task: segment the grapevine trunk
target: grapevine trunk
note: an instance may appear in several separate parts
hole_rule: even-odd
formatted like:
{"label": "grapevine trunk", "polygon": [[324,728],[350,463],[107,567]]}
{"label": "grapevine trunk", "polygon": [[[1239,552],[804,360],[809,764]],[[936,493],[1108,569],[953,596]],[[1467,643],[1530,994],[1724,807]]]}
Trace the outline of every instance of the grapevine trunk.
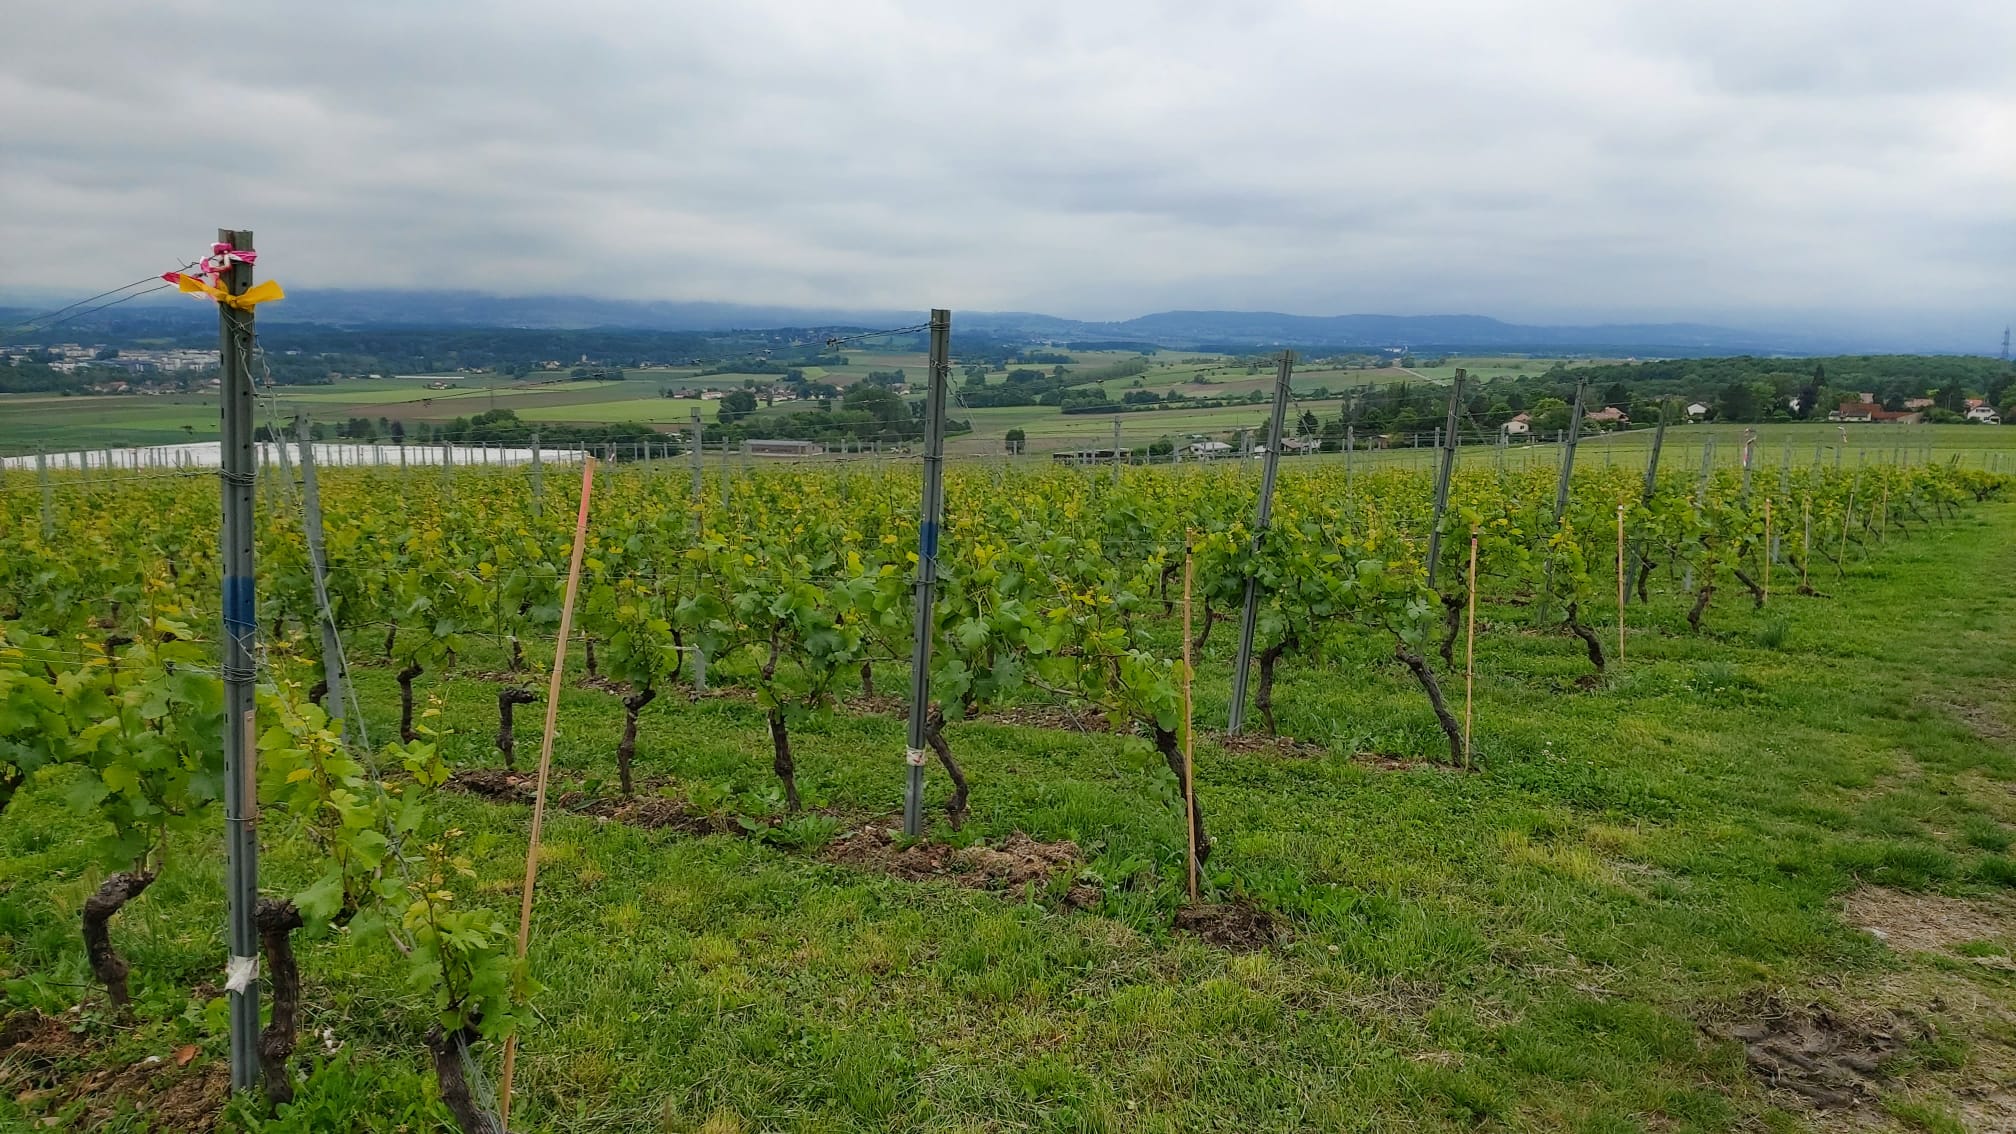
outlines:
{"label": "grapevine trunk", "polygon": [[1461,728],[1447,707],[1437,679],[1424,658],[1407,649],[1404,643],[1395,646],[1395,656],[1410,669],[1426,694],[1449,743],[1453,765],[1461,766],[1464,762],[1464,748]]}
{"label": "grapevine trunk", "polygon": [[785,788],[787,811],[795,813],[800,809],[800,799],[795,779],[795,771],[786,722],[781,708],[773,708],[768,711],[768,721],[773,747],[773,770]]}
{"label": "grapevine trunk", "polygon": [[1259,678],[1256,695],[1256,706],[1261,715],[1268,736],[1279,735],[1273,710],[1273,691],[1276,667],[1281,657],[1292,646],[1292,639],[1285,639],[1262,650],[1259,656]]}
{"label": "grapevine trunk", "polygon": [[413,717],[413,700],[412,681],[424,672],[423,667],[416,661],[401,669],[396,676],[400,688],[401,704],[401,713],[399,730],[402,743],[411,743],[416,737],[412,727]]}
{"label": "grapevine trunk", "polygon": [[496,743],[507,769],[515,770],[515,742],[514,705],[533,703],[537,698],[531,690],[523,687],[507,686],[498,693],[498,708],[500,725]]}
{"label": "grapevine trunk", "polygon": [[1439,646],[1439,653],[1447,666],[1454,667],[1453,648],[1460,634],[1462,623],[1462,617],[1466,604],[1466,596],[1460,593],[1440,596],[1444,609],[1444,633]]}
{"label": "grapevine trunk", "polygon": [[1748,589],[1753,598],[1754,608],[1761,609],[1765,604],[1765,593],[1760,585],[1751,578],[1740,567],[1733,570],[1734,577]]}
{"label": "grapevine trunk", "polygon": [[627,796],[634,793],[632,768],[636,742],[638,715],[657,695],[656,689],[648,687],[624,697],[625,723],[617,754],[620,787],[623,794]]}
{"label": "grapevine trunk", "polygon": [[[1177,778],[1179,785],[1186,780],[1186,761],[1176,732],[1157,725],[1153,726],[1156,746],[1163,756],[1168,767]],[[1195,787],[1193,782],[1187,809],[1191,832],[1196,848],[1196,858],[1200,872],[1211,851],[1201,807],[1195,798]]]}
{"label": "grapevine trunk", "polygon": [[1579,620],[1579,601],[1570,601],[1567,606],[1565,626],[1584,643],[1589,660],[1599,675],[1605,672],[1605,658],[1600,638],[1589,628]]}
{"label": "grapevine trunk", "polygon": [[954,791],[946,804],[948,823],[954,831],[961,830],[967,811],[968,785],[961,768],[957,762],[944,735],[945,719],[941,708],[934,703],[927,716],[926,740],[938,757],[954,786]]}
{"label": "grapevine trunk", "polygon": [[291,943],[291,932],[304,924],[302,916],[290,900],[260,899],[255,917],[273,997],[271,1020],[259,1037],[259,1051],[262,1075],[268,1099],[276,1106],[294,1100],[294,1084],[288,1064],[296,1045],[301,983]]}
{"label": "grapevine trunk", "polygon": [[479,1033],[473,1028],[464,1028],[453,1034],[447,1033],[438,1023],[427,1031],[425,1042],[432,1056],[442,1099],[464,1134],[502,1134],[494,1118],[478,1105],[462,1065],[462,1051],[478,1039]]}
{"label": "grapevine trunk", "polygon": [[114,1009],[123,1013],[131,1009],[128,983],[129,965],[113,946],[109,936],[109,921],[124,905],[144,892],[155,879],[155,873],[137,870],[116,873],[108,877],[84,904],[82,914],[83,934],[90,966],[95,977],[106,987],[109,1000]]}
{"label": "grapevine trunk", "polygon": [[1687,616],[1687,620],[1692,630],[1699,632],[1701,619],[1713,596],[1715,588],[1711,581],[1702,585],[1698,590],[1695,601]]}

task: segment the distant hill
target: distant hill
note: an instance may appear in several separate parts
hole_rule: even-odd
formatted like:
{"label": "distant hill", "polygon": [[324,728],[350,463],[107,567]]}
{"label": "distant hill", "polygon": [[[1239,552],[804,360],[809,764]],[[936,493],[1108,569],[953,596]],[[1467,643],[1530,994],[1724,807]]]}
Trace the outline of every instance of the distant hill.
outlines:
{"label": "distant hill", "polygon": [[728,303],[612,300],[583,296],[505,297],[470,291],[362,291],[301,288],[291,290],[285,303],[271,308],[270,318],[281,321],[344,325],[473,326],[559,328],[574,329],[599,327],[679,331],[712,331],[845,325],[869,327],[902,325],[924,321],[922,313],[742,305]]}
{"label": "distant hill", "polygon": [[1674,352],[1807,349],[1818,345],[1790,335],[1768,335],[1695,324],[1560,326],[1526,326],[1477,315],[1390,316],[1384,315],[1299,316],[1270,312],[1168,311],[1110,324],[1075,324],[1071,336],[1137,340],[1178,347],[1235,345],[1437,349],[1452,348],[1584,352],[1600,349],[1649,350],[1668,347]]}
{"label": "distant hill", "polygon": [[[1313,316],[1268,312],[1175,310],[1110,322],[1084,321],[1031,312],[954,312],[954,331],[1014,341],[1133,343],[1179,349],[1235,351],[1344,349],[1682,356],[1732,354],[1799,354],[1941,349],[1949,344],[1894,337],[1871,341],[1846,333],[1744,330],[1690,323],[1565,325],[1522,325],[1470,314],[1400,316],[1373,314]],[[926,312],[603,299],[572,295],[507,297],[472,291],[384,291],[295,287],[284,302],[261,309],[261,322],[339,328],[637,330],[703,333],[777,328],[864,329],[914,325],[925,320]],[[69,323],[69,335],[89,329],[183,333],[199,329],[209,313],[185,299],[169,301],[148,299]],[[53,302],[0,309],[0,327],[36,310],[59,306],[71,297],[47,297]]]}
{"label": "distant hill", "polygon": [[[1582,352],[1613,349],[1681,353],[1820,349],[1824,344],[1789,335],[1767,335],[1696,324],[1525,326],[1476,315],[1393,316],[1385,315],[1302,316],[1271,312],[1165,311],[1118,322],[1089,322],[1030,312],[955,312],[956,329],[999,337],[1068,341],[1129,341],[1182,349],[1203,347],[1272,348],[1281,346],[1440,349],[1458,348]],[[578,296],[499,297],[475,292],[392,292],[301,289],[266,316],[276,321],[342,325],[493,326],[711,331],[784,327],[893,327],[923,322],[926,312],[741,305],[721,303],[604,300]]]}

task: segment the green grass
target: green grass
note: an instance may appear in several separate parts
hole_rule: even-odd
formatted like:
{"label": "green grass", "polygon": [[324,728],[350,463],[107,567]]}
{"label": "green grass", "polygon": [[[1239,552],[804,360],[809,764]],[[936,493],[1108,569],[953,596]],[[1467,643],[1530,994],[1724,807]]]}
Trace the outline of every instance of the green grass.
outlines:
{"label": "green grass", "polygon": [[220,419],[216,399],[194,395],[161,397],[22,395],[0,395],[0,452],[31,452],[38,446],[53,451],[121,445],[172,444],[217,437]]}
{"label": "green grass", "polygon": [[[1841,922],[1837,898],[1862,883],[1981,896],[2007,892],[2016,754],[2006,723],[2016,718],[2014,505],[1997,503],[1824,580],[1834,600],[1717,601],[1696,637],[1673,601],[1632,609],[1630,665],[1587,690],[1579,644],[1528,629],[1522,608],[1486,608],[1478,661],[1478,773],[1378,770],[1353,753],[1432,757],[1440,737],[1421,700],[1375,642],[1349,643],[1324,665],[1286,665],[1277,695],[1283,731],[1325,749],[1312,760],[1234,753],[1201,741],[1199,795],[1215,836],[1216,894],[1276,909],[1290,920],[1287,945],[1235,956],[1168,929],[1180,877],[1181,821],[1155,797],[1144,741],[971,722],[950,729],[975,791],[966,838],[1074,838],[1108,888],[1099,912],[1073,912],[1043,894],[1004,897],[858,872],[738,837],[652,833],[556,813],[548,827],[534,954],[541,1017],[525,1037],[517,1086],[528,1130],[724,1130],[1779,1130],[1832,1128],[1751,1079],[1737,1046],[1707,1038],[1698,1025],[1744,1017],[1761,997],[1830,1003],[1844,1013],[1903,1007],[1938,1024],[1937,1050],[1902,1061],[1882,1106],[1921,1129],[1949,1130],[1952,1090],[2007,1062],[2011,981],[1972,960],[1903,959]],[[92,884],[57,778],[32,787],[0,826],[0,968],[10,1001],[61,1009],[88,979],[74,918]],[[424,1010],[393,983],[391,959],[325,942],[304,944],[311,1037],[327,1028],[350,1052],[309,1087],[334,1122],[428,1107],[417,1032]],[[161,1053],[186,1040],[218,1059],[223,1041],[185,1010],[191,985],[218,979],[221,872],[209,842],[190,845],[114,929],[134,965],[143,1023],[126,1033],[89,1016],[107,1062]],[[663,696],[643,715],[639,773],[754,795],[769,790],[767,739],[753,704]],[[886,817],[900,805],[902,721],[843,714],[795,734],[801,780],[811,805]],[[484,901],[514,911],[527,810],[457,798]],[[613,696],[569,685],[555,760],[571,779],[608,780],[622,715]],[[440,698],[456,762],[493,763],[494,685],[430,673],[420,689]],[[1230,634],[1219,634],[1200,661],[1199,722],[1223,722]],[[388,736],[397,699],[389,670],[359,667],[372,736]],[[265,870],[276,893],[307,881],[301,850],[269,834]],[[0,1124],[22,1117],[10,1090],[0,1092]],[[496,668],[487,647],[465,664]]]}

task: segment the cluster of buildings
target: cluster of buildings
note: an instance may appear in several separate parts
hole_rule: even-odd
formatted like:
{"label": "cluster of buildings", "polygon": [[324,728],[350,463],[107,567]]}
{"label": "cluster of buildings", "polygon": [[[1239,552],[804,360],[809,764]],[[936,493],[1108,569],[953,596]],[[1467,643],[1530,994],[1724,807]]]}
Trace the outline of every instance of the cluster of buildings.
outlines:
{"label": "cluster of buildings", "polygon": [[123,370],[131,374],[211,369],[219,365],[218,350],[181,348],[165,349],[121,348],[115,354],[100,347],[70,343],[45,346],[21,346],[0,348],[0,354],[11,367],[36,354],[48,358],[47,365],[58,372],[71,373],[90,368]]}
{"label": "cluster of buildings", "polygon": [[[1917,424],[1924,420],[1926,411],[1935,407],[1934,398],[1922,397],[1903,400],[1901,410],[1886,410],[1871,392],[1860,392],[1857,400],[1841,402],[1836,410],[1829,413],[1828,421],[1844,423],[1872,423]],[[1969,422],[1985,424],[2001,424],[1999,413],[1982,398],[1966,398],[1962,417]]]}
{"label": "cluster of buildings", "polygon": [[[780,386],[757,387],[749,391],[767,405],[801,400],[800,395],[790,387]],[[676,399],[718,401],[733,389],[742,387],[726,388],[707,387],[703,388],[687,388],[670,391],[667,396]]]}
{"label": "cluster of buildings", "polygon": [[[1585,411],[1582,417],[1584,424],[1612,428],[1623,428],[1630,424],[1630,416],[1623,410],[1613,406],[1605,406],[1597,409]],[[1500,428],[1507,437],[1523,437],[1532,433],[1532,420],[1530,414],[1521,412],[1508,419]],[[1690,419],[1697,419],[1708,412],[1707,406],[1696,403],[1687,408]]]}

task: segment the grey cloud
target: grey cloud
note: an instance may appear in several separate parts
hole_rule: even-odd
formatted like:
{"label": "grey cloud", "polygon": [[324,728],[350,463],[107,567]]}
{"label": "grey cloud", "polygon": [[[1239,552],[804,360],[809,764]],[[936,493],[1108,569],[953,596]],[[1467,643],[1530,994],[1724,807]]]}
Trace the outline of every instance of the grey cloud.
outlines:
{"label": "grey cloud", "polygon": [[273,275],[305,284],[410,286],[896,308],[933,304],[1119,317],[1162,306],[1251,306],[1307,312],[1472,310],[1513,318],[1657,317],[1855,311],[1981,316],[2011,306],[2001,276],[2016,237],[2015,7],[1990,0],[1934,0],[1904,8],[1865,0],[1389,2],[920,4],[901,0],[539,4],[456,1],[308,6],[106,2],[17,13],[0,61],[0,239],[47,284],[91,291],[187,255],[220,223],[255,226]]}

